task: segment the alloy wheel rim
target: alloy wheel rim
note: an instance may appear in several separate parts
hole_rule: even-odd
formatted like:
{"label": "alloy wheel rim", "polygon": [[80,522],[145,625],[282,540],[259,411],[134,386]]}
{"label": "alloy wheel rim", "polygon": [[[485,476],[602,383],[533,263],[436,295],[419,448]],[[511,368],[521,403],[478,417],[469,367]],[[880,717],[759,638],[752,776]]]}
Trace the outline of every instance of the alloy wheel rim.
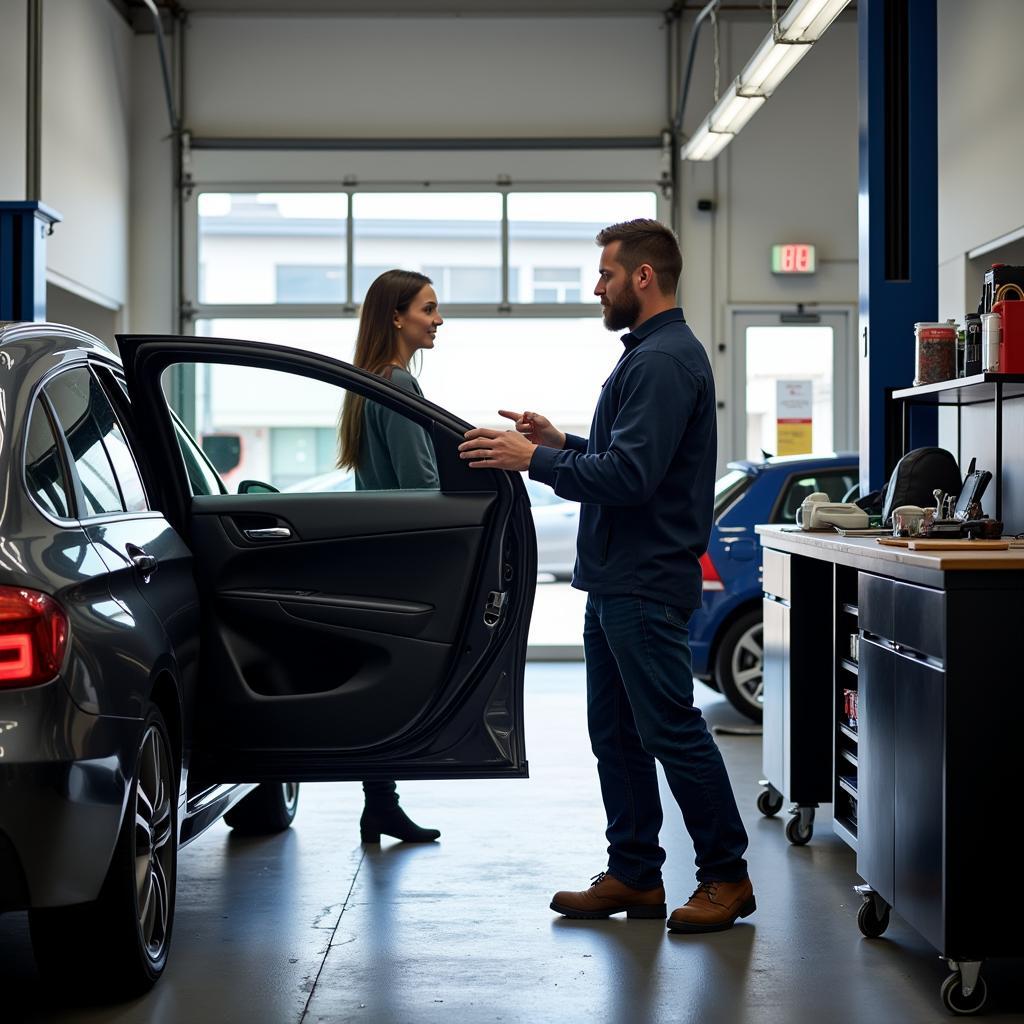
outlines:
{"label": "alloy wheel rim", "polygon": [[169,927],[173,880],[173,857],[174,853],[172,791],[168,752],[161,733],[155,725],[150,725],[145,734],[138,759],[134,803],[134,813],[136,910],[143,944],[150,962],[158,962],[164,954]]}
{"label": "alloy wheel rim", "polygon": [[299,784],[294,782],[282,783],[283,797],[286,810],[292,814],[297,803],[299,788]]}
{"label": "alloy wheel rim", "polygon": [[763,624],[756,624],[747,629],[741,636],[732,652],[731,665],[732,677],[740,694],[754,707],[760,710],[763,706]]}

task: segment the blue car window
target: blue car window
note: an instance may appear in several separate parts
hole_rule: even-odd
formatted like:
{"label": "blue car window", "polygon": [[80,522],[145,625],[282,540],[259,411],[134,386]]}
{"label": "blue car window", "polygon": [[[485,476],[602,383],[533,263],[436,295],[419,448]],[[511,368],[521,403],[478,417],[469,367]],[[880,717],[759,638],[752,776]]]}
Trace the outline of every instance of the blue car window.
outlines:
{"label": "blue car window", "polygon": [[852,469],[840,469],[838,470],[823,470],[790,478],[786,483],[783,498],[777,507],[773,522],[784,523],[791,523],[795,521],[796,512],[803,500],[812,493],[819,492],[827,493],[830,501],[842,502],[846,494],[856,482],[856,472]]}

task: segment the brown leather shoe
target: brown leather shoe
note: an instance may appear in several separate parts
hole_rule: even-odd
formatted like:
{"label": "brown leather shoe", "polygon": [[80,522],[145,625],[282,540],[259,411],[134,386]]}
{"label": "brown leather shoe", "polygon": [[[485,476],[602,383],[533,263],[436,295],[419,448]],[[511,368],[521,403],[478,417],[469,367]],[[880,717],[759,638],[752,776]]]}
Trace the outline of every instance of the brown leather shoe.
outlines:
{"label": "brown leather shoe", "polygon": [[569,918],[578,919],[604,919],[613,914],[625,912],[628,918],[664,919],[667,912],[664,889],[661,885],[654,889],[642,890],[631,888],[603,871],[592,879],[593,884],[588,890],[575,892],[560,891],[555,894],[550,905],[551,909]]}
{"label": "brown leather shoe", "polygon": [[737,918],[750,916],[756,909],[756,902],[749,878],[738,882],[706,881],[701,883],[684,906],[674,910],[667,924],[669,930],[676,933],[699,933],[730,929]]}

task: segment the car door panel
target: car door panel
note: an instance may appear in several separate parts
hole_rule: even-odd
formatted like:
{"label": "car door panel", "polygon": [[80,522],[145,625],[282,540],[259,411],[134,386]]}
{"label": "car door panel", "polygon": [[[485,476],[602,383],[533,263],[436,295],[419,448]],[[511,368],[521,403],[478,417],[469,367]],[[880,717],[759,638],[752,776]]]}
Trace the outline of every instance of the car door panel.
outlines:
{"label": "car door panel", "polygon": [[[87,535],[106,566],[112,596],[131,613],[138,626],[138,636],[146,636],[146,650],[133,652],[140,664],[152,665],[150,683],[162,672],[167,672],[179,688],[185,719],[183,725],[185,738],[190,737],[192,728],[191,713],[199,655],[199,631],[200,613],[190,550],[160,514],[150,514],[103,521],[82,521]],[[132,560],[133,553],[149,554],[155,558],[155,568],[149,575],[140,570]],[[148,694],[149,685],[139,692]]]}
{"label": "car door panel", "polygon": [[[227,339],[119,338],[135,409],[148,409],[143,428],[151,457],[168,465],[166,507],[174,508],[191,547],[203,611],[201,722],[197,725],[197,771],[221,781],[495,776],[527,774],[522,727],[522,689],[526,639],[535,578],[535,543],[528,503],[519,475],[471,470],[458,458],[457,446],[468,425],[426,401],[338,361],[300,351]],[[200,358],[282,370],[339,385],[403,413],[426,428],[434,441],[442,490],[190,496],[161,391],[160,372],[175,362]]]}

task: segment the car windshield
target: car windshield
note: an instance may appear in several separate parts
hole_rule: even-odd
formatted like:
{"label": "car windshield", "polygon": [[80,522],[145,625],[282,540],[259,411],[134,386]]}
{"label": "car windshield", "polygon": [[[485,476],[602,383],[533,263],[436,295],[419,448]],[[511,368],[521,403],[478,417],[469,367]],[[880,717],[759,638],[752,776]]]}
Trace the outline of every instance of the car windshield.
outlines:
{"label": "car windshield", "polygon": [[747,487],[751,479],[747,473],[741,470],[731,470],[717,480],[715,485],[714,518],[718,518]]}

